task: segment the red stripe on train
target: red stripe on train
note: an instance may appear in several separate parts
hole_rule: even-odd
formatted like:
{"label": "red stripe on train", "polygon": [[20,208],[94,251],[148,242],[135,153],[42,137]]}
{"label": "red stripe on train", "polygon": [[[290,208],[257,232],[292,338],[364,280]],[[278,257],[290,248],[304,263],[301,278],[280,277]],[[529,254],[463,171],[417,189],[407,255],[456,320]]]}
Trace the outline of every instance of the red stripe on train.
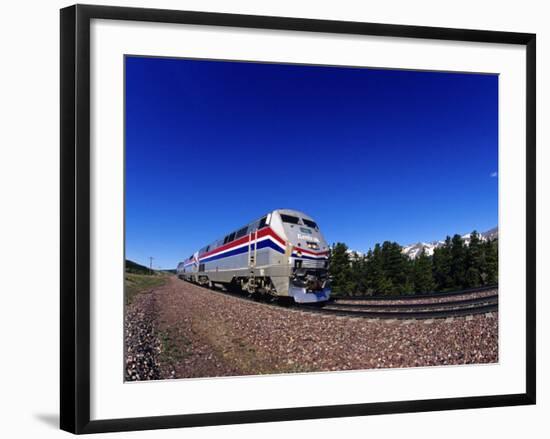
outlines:
{"label": "red stripe on train", "polygon": [[[208,257],[219,252],[231,249],[238,246],[242,244],[248,243],[250,234],[248,234],[230,243],[221,246],[208,252],[207,252],[200,256],[200,259]],[[265,227],[259,230],[257,234],[257,239],[262,238],[266,236],[270,236],[284,246],[287,245],[285,241],[269,227]],[[294,251],[299,251],[303,253],[318,256],[328,255],[329,251],[315,252],[310,250],[304,249],[300,247],[294,246]],[[254,233],[252,237],[254,240]]]}
{"label": "red stripe on train", "polygon": [[[205,258],[212,255],[222,251],[230,249],[245,243],[248,243],[250,234],[248,234],[236,240],[205,253],[199,257],[200,259]],[[270,236],[280,243],[284,246],[286,244],[284,240],[278,235],[269,227],[265,227],[257,232],[257,237],[258,239],[266,236]],[[255,239],[254,233],[252,233],[252,238]]]}

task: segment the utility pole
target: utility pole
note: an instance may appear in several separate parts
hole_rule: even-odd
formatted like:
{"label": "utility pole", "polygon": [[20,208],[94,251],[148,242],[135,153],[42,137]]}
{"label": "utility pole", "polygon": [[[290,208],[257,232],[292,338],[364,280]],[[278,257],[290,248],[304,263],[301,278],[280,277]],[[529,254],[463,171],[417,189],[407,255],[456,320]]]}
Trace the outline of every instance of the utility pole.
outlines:
{"label": "utility pole", "polygon": [[149,258],[150,262],[150,265],[149,269],[150,267],[151,275],[153,272],[153,270],[152,266],[153,268],[152,262],[154,258],[150,256]]}

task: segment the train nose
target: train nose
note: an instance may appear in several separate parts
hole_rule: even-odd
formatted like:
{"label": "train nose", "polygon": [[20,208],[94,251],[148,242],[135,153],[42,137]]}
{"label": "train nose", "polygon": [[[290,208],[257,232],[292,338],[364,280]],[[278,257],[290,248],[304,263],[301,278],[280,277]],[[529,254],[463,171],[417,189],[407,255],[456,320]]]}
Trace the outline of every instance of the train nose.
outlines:
{"label": "train nose", "polygon": [[306,278],[306,287],[307,289],[312,291],[321,290],[322,288],[322,283],[318,277],[309,275]]}
{"label": "train nose", "polygon": [[307,291],[317,291],[321,290],[326,287],[326,275],[323,273],[307,271],[300,269],[295,272],[295,273],[292,279],[293,284],[298,287],[303,288]]}

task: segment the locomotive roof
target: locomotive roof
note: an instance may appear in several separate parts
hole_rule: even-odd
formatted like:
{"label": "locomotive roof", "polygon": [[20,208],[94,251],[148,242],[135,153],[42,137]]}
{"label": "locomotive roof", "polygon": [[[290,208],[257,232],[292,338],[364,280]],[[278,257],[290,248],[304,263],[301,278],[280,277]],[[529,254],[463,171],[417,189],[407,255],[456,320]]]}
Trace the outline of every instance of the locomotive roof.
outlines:
{"label": "locomotive roof", "polygon": [[275,212],[282,214],[280,213],[287,215],[292,215],[311,220],[313,220],[313,218],[303,212],[297,210],[291,209],[277,209],[272,212]]}

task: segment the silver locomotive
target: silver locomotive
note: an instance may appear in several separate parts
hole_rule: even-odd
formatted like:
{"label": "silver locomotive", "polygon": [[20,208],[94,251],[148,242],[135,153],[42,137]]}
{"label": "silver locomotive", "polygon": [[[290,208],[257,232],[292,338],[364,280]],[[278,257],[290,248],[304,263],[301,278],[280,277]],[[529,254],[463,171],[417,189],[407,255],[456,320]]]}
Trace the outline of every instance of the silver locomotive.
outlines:
{"label": "silver locomotive", "polygon": [[303,212],[287,209],[277,209],[204,247],[179,264],[177,268],[178,277],[185,280],[212,287],[219,283],[229,289],[239,289],[254,294],[291,298],[298,303],[324,302],[328,300],[331,292],[328,275],[329,247],[314,220]]}

